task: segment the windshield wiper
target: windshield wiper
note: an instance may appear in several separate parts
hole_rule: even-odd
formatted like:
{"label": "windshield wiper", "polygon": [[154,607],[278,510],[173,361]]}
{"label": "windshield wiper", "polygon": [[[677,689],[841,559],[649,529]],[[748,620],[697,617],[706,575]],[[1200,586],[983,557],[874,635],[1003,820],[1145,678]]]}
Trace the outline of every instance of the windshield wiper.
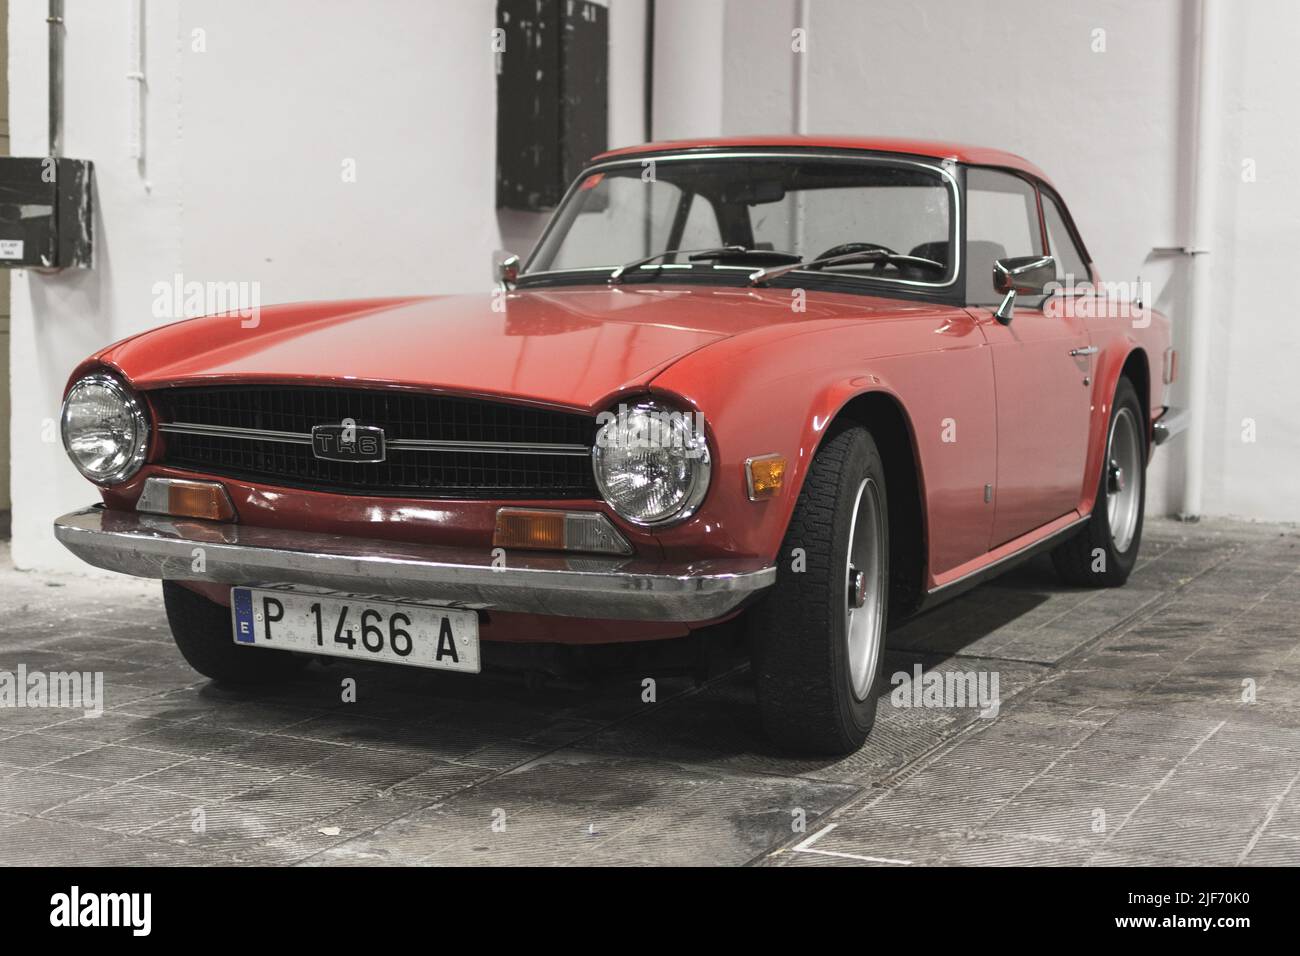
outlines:
{"label": "windshield wiper", "polygon": [[757,286],[772,278],[776,278],[796,270],[818,269],[830,265],[877,261],[893,255],[882,249],[871,249],[820,258],[792,264],[771,267],[755,271],[749,277],[750,284]]}
{"label": "windshield wiper", "polygon": [[730,245],[718,247],[695,249],[676,249],[664,250],[648,256],[628,262],[614,269],[608,278],[609,284],[616,284],[620,283],[625,272],[651,263],[659,259],[674,255],[686,255],[693,261],[720,257],[726,255],[749,252],[747,248],[741,245]]}
{"label": "windshield wiper", "polygon": [[842,265],[885,260],[886,261],[905,264],[909,263],[942,269],[947,268],[943,263],[921,257],[893,253],[883,249],[871,249],[809,260],[811,261],[771,267],[753,272],[749,277],[750,284],[756,286],[761,285],[769,279],[779,277],[793,271],[819,269],[827,266]]}

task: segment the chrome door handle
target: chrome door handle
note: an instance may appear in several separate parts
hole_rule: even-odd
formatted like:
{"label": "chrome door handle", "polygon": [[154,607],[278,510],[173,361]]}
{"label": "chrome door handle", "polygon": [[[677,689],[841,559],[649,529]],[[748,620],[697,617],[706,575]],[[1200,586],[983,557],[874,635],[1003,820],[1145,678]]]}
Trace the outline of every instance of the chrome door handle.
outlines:
{"label": "chrome door handle", "polygon": [[1069,355],[1074,357],[1081,356],[1086,356],[1096,354],[1100,348],[1093,346],[1083,348],[1074,348],[1069,351]]}

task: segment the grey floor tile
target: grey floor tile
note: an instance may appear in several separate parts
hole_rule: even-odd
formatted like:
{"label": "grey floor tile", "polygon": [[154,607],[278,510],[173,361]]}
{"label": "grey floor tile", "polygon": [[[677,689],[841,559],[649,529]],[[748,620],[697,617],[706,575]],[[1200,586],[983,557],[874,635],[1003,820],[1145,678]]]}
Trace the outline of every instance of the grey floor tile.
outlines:
{"label": "grey floor tile", "polygon": [[120,785],[96,791],[63,804],[49,811],[44,815],[46,819],[120,833],[138,833],[163,821],[198,808],[198,801],[190,797],[129,785]]}
{"label": "grey floor tile", "polygon": [[59,760],[47,765],[50,771],[66,773],[114,783],[120,783],[158,771],[183,759],[173,754],[141,749],[128,746],[107,745]]}

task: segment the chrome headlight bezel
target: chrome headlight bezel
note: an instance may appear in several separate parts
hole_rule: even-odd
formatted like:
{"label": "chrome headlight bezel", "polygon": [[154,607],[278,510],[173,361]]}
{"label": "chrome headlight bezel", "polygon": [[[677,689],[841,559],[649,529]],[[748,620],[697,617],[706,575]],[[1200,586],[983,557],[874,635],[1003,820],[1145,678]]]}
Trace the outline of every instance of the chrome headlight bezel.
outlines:
{"label": "chrome headlight bezel", "polygon": [[[63,446],[70,460],[82,475],[97,485],[112,486],[128,481],[137,474],[145,462],[149,449],[151,434],[149,419],[143,401],[118,378],[103,372],[94,372],[77,380],[69,390],[62,404],[60,416],[60,430]],[[102,388],[120,402],[123,411],[132,421],[133,433],[124,462],[111,472],[97,473],[87,468],[74,450],[69,434],[69,416],[73,401],[79,390],[90,387]]]}
{"label": "chrome headlight bezel", "polygon": [[[712,457],[708,436],[703,427],[697,430],[680,426],[685,417],[694,417],[696,413],[680,410],[655,399],[642,399],[630,405],[622,405],[610,411],[614,418],[599,427],[592,450],[592,464],[595,481],[603,499],[618,516],[632,525],[645,528],[661,528],[682,522],[695,515],[705,498],[711,481]],[[625,440],[627,426],[635,421],[643,421],[645,415],[666,416],[667,427],[673,431],[673,437],[681,443],[677,460],[688,464],[689,476],[672,510],[660,513],[638,513],[627,508],[611,482],[613,462],[609,453]],[[669,440],[667,451],[679,448],[676,442]],[[612,440],[607,436],[611,434],[619,436]]]}

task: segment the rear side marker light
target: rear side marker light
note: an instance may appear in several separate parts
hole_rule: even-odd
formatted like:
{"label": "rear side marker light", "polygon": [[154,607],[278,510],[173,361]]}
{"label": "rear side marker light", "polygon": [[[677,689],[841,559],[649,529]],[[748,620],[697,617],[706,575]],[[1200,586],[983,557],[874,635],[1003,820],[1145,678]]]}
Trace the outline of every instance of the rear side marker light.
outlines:
{"label": "rear side marker light", "polygon": [[224,521],[235,521],[235,510],[223,485],[216,482],[151,477],[146,480],[144,488],[137,502],[137,511],[172,516]]}
{"label": "rear side marker light", "polygon": [[751,502],[778,497],[781,492],[788,463],[784,456],[777,454],[769,454],[748,459],[745,464],[747,492]]}
{"label": "rear side marker light", "polygon": [[501,508],[497,512],[493,543],[497,547],[527,550],[556,550],[627,555],[634,553],[632,547],[612,524],[605,515],[597,512],[565,512],[541,509]]}

